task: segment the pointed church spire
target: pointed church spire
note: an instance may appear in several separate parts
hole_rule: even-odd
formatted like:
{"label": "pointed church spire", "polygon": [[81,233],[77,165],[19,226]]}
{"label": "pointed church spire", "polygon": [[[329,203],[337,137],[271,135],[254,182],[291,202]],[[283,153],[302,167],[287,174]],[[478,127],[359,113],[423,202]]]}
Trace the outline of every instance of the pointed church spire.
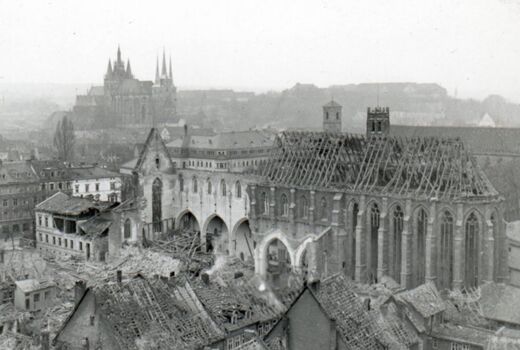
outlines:
{"label": "pointed church spire", "polygon": [[161,75],[162,77],[166,77],[167,75],[166,65],[165,52],[163,48],[163,53],[162,68]]}
{"label": "pointed church spire", "polygon": [[158,84],[160,80],[159,75],[159,66],[158,55],[156,58],[156,68],[155,79],[155,83]]}
{"label": "pointed church spire", "polygon": [[120,47],[118,44],[117,57],[117,62],[120,63],[121,61],[121,52]]}
{"label": "pointed church spire", "polygon": [[109,59],[107,68],[106,77],[110,77],[112,74],[112,69],[111,60]]}
{"label": "pointed church spire", "polygon": [[126,73],[128,77],[129,78],[133,78],[133,77],[131,69],[130,61],[128,58],[127,64]]}
{"label": "pointed church spire", "polygon": [[172,65],[171,56],[170,54],[169,61],[169,77],[172,81],[173,80],[172,71]]}

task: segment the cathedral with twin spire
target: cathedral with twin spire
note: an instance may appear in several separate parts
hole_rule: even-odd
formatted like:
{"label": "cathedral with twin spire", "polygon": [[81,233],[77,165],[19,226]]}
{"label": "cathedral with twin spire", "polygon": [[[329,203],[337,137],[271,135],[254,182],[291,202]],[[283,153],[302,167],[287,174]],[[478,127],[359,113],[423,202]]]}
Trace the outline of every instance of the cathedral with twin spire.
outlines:
{"label": "cathedral with twin spire", "polygon": [[176,88],[173,81],[171,58],[167,67],[165,51],[163,53],[161,67],[157,58],[156,64],[155,81],[145,81],[136,79],[133,75],[129,58],[125,63],[122,57],[120,48],[118,47],[116,59],[112,62],[109,58],[103,86],[94,86],[90,88],[86,95],[78,95],[72,113],[75,126],[80,129],[91,129],[113,127],[151,126],[157,124],[173,123],[177,121],[176,110]]}

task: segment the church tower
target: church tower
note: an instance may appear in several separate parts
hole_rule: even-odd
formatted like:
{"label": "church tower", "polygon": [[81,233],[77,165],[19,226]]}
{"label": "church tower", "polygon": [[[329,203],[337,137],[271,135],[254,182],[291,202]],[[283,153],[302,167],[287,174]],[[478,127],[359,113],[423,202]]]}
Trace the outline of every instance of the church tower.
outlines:
{"label": "church tower", "polygon": [[378,107],[372,108],[368,107],[367,112],[366,137],[369,139],[373,137],[380,137],[388,135],[390,130],[390,116],[389,107]]}
{"label": "church tower", "polygon": [[337,103],[333,100],[323,106],[323,131],[328,132],[342,132],[342,106]]}

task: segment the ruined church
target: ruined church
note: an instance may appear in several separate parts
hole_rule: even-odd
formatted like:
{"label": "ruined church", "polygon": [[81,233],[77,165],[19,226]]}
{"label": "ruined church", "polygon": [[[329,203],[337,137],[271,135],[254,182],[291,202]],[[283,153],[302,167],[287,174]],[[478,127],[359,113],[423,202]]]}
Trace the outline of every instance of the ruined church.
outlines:
{"label": "ruined church", "polygon": [[252,174],[227,173],[177,168],[173,165],[167,149],[156,129],[152,129],[132,172],[139,194],[135,201],[140,203],[139,215],[127,219],[132,221],[132,237],[152,239],[162,232],[182,228],[201,236],[204,249],[235,256],[254,263],[256,272],[275,284],[285,284],[290,274],[297,273],[308,279],[319,279],[340,272],[358,282],[374,283],[389,277],[405,288],[411,288],[428,281],[434,282],[440,289],[471,288],[488,281],[506,281],[508,275],[503,200],[479,167],[471,153],[460,140],[435,138],[402,138],[389,136],[390,112],[386,107],[368,108],[367,113],[367,135],[353,135],[342,131],[342,107],[334,101],[323,107],[324,132],[284,131],[277,136],[275,150],[267,161]]}

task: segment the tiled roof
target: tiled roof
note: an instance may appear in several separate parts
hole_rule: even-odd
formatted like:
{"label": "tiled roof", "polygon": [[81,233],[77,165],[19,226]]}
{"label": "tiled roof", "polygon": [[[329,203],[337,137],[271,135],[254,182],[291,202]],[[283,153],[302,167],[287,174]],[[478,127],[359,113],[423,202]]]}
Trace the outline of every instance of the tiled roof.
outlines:
{"label": "tiled roof", "polygon": [[274,144],[274,135],[268,132],[256,130],[249,131],[244,131],[226,132],[208,136],[189,135],[178,138],[166,144],[168,148],[176,148],[183,147],[207,149],[220,149],[224,150],[233,149],[258,148],[272,147]]}
{"label": "tiled roof", "polygon": [[58,214],[76,216],[87,212],[96,210],[99,211],[107,208],[114,203],[94,202],[88,199],[69,196],[62,192],[58,192],[39,204],[35,208],[36,211],[41,211]]}
{"label": "tiled roof", "polygon": [[89,236],[94,236],[98,235],[102,233],[112,225],[112,220],[98,216],[94,216],[86,221],[79,224],[79,227]]}
{"label": "tiled roof", "polygon": [[446,308],[445,304],[435,286],[433,283],[425,283],[413,289],[401,292],[394,295],[395,299],[410,305],[425,318],[435,315],[445,310]]}
{"label": "tiled roof", "polygon": [[382,330],[368,312],[360,300],[352,290],[352,282],[348,281],[343,275],[333,275],[321,281],[318,290],[312,292],[326,313],[329,318],[335,320],[337,329],[348,349],[360,349],[368,350],[384,348],[378,338],[381,334]]}
{"label": "tiled roof", "polygon": [[520,288],[509,285],[491,282],[485,284],[480,287],[481,291],[480,305],[484,318],[511,323],[520,325]]}
{"label": "tiled roof", "polygon": [[38,181],[38,177],[29,161],[14,161],[10,162],[6,161],[0,163],[0,185],[19,183],[30,183]]}
{"label": "tiled roof", "polygon": [[434,327],[432,334],[433,337],[471,344],[484,347],[488,342],[491,336],[495,333],[486,329],[459,325],[455,325],[450,323],[444,323]]}

